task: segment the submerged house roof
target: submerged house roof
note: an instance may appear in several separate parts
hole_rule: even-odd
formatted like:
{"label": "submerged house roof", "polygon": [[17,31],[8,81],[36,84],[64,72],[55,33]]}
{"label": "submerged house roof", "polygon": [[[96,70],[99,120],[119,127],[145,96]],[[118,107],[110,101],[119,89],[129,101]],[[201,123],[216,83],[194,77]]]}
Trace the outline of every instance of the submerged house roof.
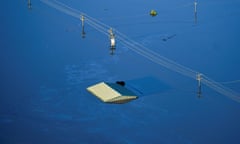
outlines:
{"label": "submerged house roof", "polygon": [[123,86],[120,85],[115,83],[108,83],[103,82],[96,84],[87,88],[88,91],[97,97],[102,101],[108,103],[125,103],[135,99],[137,99],[137,97],[134,93]]}

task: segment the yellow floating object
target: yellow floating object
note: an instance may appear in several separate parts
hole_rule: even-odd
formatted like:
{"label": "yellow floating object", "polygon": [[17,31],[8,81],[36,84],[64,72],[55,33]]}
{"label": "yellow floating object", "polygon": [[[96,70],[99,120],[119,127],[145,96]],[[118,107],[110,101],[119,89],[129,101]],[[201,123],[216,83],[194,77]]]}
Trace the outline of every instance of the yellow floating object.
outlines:
{"label": "yellow floating object", "polygon": [[120,85],[115,83],[108,83],[102,82],[97,84],[96,84],[87,88],[88,91],[97,97],[102,101],[106,103],[119,103],[119,104],[128,102],[132,100],[137,99],[137,95],[136,97],[135,94],[123,86]]}
{"label": "yellow floating object", "polygon": [[157,15],[157,11],[155,10],[151,10],[150,13],[151,16],[156,16]]}

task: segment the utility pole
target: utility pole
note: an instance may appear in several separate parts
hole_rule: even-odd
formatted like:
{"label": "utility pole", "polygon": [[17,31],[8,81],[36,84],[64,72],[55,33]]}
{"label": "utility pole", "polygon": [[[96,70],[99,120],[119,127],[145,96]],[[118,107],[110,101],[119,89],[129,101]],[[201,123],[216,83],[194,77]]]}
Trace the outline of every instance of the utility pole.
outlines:
{"label": "utility pole", "polygon": [[196,79],[198,82],[198,89],[197,94],[200,99],[202,97],[201,93],[202,95],[201,85],[202,75],[203,74],[199,73],[196,75]]}
{"label": "utility pole", "polygon": [[194,14],[195,24],[197,24],[197,1],[195,0],[194,3]]}
{"label": "utility pole", "polygon": [[113,55],[116,48],[115,33],[114,35],[113,30],[111,27],[108,32],[109,32],[110,44],[110,50],[111,50],[110,54]]}
{"label": "utility pole", "polygon": [[82,23],[82,34],[81,32],[82,38],[85,38],[86,32],[85,34],[84,27],[84,23],[85,19],[84,15],[81,15],[80,19]]}
{"label": "utility pole", "polygon": [[28,9],[31,10],[32,8],[31,0],[28,0]]}

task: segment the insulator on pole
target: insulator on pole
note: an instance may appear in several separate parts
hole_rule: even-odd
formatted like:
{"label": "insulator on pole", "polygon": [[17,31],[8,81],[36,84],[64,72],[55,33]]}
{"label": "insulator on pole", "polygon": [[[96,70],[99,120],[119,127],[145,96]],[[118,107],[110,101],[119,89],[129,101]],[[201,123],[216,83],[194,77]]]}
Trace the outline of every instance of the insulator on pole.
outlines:
{"label": "insulator on pole", "polygon": [[82,26],[84,26],[84,19],[85,21],[84,15],[81,15],[80,19],[82,22]]}

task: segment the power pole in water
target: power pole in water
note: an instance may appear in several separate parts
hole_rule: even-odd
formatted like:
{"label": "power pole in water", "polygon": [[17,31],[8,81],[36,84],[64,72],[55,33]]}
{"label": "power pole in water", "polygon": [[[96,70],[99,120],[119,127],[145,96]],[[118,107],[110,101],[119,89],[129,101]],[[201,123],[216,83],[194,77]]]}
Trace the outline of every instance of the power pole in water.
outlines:
{"label": "power pole in water", "polygon": [[111,50],[110,54],[113,55],[116,48],[115,33],[114,35],[113,30],[111,27],[108,32],[109,32],[110,44],[110,50]]}
{"label": "power pole in water", "polygon": [[194,14],[195,24],[197,24],[197,1],[195,1],[194,4]]}
{"label": "power pole in water", "polygon": [[85,19],[83,15],[82,14],[80,19],[82,22],[82,35],[81,33],[83,39],[84,37],[85,39],[86,32],[85,34],[84,27],[84,23]]}
{"label": "power pole in water", "polygon": [[31,0],[28,0],[28,9],[31,10],[32,8]]}
{"label": "power pole in water", "polygon": [[197,94],[200,99],[202,97],[201,93],[202,95],[201,87],[201,83],[202,75],[203,74],[199,73],[196,75],[196,79],[198,82],[198,89]]}

